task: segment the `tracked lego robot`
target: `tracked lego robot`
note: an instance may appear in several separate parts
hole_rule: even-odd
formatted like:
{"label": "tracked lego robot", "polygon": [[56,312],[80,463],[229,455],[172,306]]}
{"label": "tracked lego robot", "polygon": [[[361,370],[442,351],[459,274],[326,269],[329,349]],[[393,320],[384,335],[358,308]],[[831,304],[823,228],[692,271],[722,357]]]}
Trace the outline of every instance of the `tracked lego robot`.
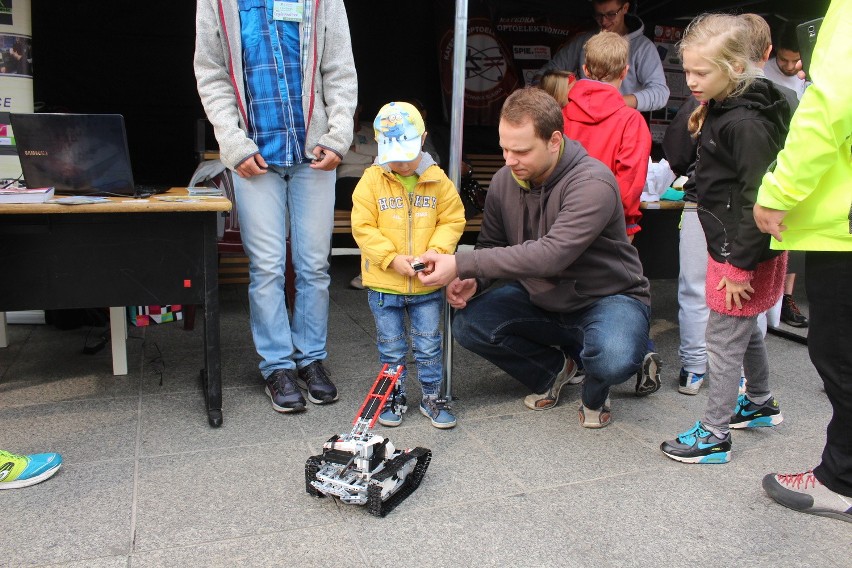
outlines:
{"label": "tracked lego robot", "polygon": [[323,444],[323,452],[308,459],[305,466],[306,492],[317,497],[333,496],[348,504],[367,505],[368,511],[375,516],[384,517],[419,486],[431,459],[431,451],[421,447],[403,450],[396,449],[388,439],[370,432],[382,409],[395,387],[403,366],[392,369],[386,364],[382,369],[354,419],[352,431],[345,435],[335,435]]}

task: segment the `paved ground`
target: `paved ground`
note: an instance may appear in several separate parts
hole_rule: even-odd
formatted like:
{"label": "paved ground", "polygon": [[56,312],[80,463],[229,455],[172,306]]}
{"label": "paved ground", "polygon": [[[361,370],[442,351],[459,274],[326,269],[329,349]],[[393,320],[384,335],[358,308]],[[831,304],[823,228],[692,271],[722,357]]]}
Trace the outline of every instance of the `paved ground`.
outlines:
{"label": "paved ground", "polygon": [[786,419],[778,428],[735,432],[733,462],[719,466],[689,466],[669,460],[658,449],[659,443],[690,426],[702,413],[707,393],[689,397],[676,393],[677,320],[674,281],[654,281],[653,336],[666,364],[663,390],[645,399],[635,399],[630,382],[613,391],[614,424],[598,432],[577,425],[578,387],[567,388],[557,409],[536,413],[523,407],[524,389],[493,366],[456,347],[453,372],[459,424],[453,431],[437,431],[417,412],[407,414],[401,428],[385,431],[396,445],[430,447],[435,456],[420,488],[384,520],[369,516],[364,508],[309,497],[304,491],[303,462],[332,434],[346,431],[377,370],[373,326],[364,293],[346,287],[358,264],[354,257],[334,257],[329,366],[342,394],[339,402],[292,417],[276,414],[262,390],[250,337],[245,286],[221,289],[225,424],[219,430],[208,427],[199,382],[201,331],[184,332],[178,324],[131,330],[129,376],[112,377],[108,350],[93,356],[80,353],[91,329],[59,331],[50,326],[10,325],[11,345],[0,352],[0,447],[16,452],[59,451],[65,459],[60,473],[42,485],[0,493],[0,566],[55,565],[87,567],[202,566],[693,566],[850,567],[852,531],[847,523],[796,513],[775,505],[759,488],[764,472],[795,471],[818,462],[830,409],[804,346],[775,336],[768,337],[775,391]]}

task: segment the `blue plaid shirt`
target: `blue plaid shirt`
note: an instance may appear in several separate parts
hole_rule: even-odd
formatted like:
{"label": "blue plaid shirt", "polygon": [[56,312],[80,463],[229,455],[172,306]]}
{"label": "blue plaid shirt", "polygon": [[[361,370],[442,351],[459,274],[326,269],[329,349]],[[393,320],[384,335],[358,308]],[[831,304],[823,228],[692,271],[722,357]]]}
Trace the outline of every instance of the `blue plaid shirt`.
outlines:
{"label": "blue plaid shirt", "polygon": [[[269,165],[290,166],[305,161],[304,151],[306,132],[302,103],[301,53],[298,22],[272,20],[273,0],[239,0],[242,45],[248,108],[249,135],[259,147],[260,153]],[[310,10],[311,2],[304,2],[306,13]]]}

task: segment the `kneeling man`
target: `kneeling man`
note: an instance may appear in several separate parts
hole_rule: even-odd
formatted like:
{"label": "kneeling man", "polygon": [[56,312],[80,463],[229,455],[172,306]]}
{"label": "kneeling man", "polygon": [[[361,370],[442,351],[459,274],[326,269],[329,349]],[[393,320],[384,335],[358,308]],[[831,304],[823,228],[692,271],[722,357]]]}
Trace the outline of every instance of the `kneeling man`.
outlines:
{"label": "kneeling man", "polygon": [[[450,255],[428,252],[421,256],[428,269],[418,275],[426,285],[446,285],[447,302],[457,310],[453,322],[454,337],[461,345],[497,365],[533,391],[523,402],[536,411],[554,407],[564,384],[579,382],[573,354],[577,352],[585,372],[579,414],[582,427],[602,428],[611,421],[609,388],[638,374],[637,395],[651,394],[661,386],[656,369],[644,374],[641,369],[647,346],[650,316],[650,291],[636,250],[628,241],[618,185],[611,171],[599,161],[590,157],[579,143],[564,136],[561,108],[551,96],[539,89],[529,88],[515,91],[506,100],[500,114],[499,137],[506,165],[495,174],[488,192],[480,234],[475,249]],[[496,278],[509,281],[489,289]]]}

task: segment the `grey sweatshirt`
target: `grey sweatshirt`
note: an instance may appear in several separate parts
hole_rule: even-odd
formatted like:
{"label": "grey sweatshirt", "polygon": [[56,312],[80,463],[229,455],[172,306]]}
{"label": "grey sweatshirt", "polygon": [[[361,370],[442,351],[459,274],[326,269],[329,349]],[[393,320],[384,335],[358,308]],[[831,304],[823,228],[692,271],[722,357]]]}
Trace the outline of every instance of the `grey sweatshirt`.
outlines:
{"label": "grey sweatshirt", "polygon": [[[666,80],[660,57],[655,46],[644,34],[644,23],[637,17],[629,14],[625,19],[629,32],[625,37],[629,42],[628,72],[620,88],[621,95],[633,94],[637,99],[637,110],[641,112],[663,108],[667,103],[670,92]],[[555,54],[552,60],[545,64],[536,74],[536,81],[548,70],[554,69],[574,72],[578,78],[586,78],[582,71],[582,66],[585,60],[584,44],[595,32],[588,32],[576,36],[570,43]]]}
{"label": "grey sweatshirt", "polygon": [[484,290],[496,278],[518,280],[529,293],[533,305],[554,312],[574,312],[603,297],[621,294],[631,296],[650,306],[649,281],[644,277],[637,250],[627,240],[623,209],[617,183],[611,171],[599,161],[590,157],[578,142],[564,138],[564,148],[554,171],[543,185],[527,189],[522,187],[505,166],[496,173],[490,185],[481,230],[475,250],[456,252],[456,260],[460,278],[478,278],[479,290]]}
{"label": "grey sweatshirt", "polygon": [[[307,130],[305,147],[306,155],[318,145],[335,152],[342,158],[350,146],[353,135],[353,116],[358,97],[357,81],[346,13],[342,0],[312,0],[314,5],[308,52],[302,59],[302,98]],[[220,147],[220,160],[231,169],[258,151],[256,144],[246,133],[246,100],[239,13],[237,0],[198,0],[196,18],[196,45],[194,65],[199,95]],[[304,25],[300,25],[300,36],[306,40]]]}

